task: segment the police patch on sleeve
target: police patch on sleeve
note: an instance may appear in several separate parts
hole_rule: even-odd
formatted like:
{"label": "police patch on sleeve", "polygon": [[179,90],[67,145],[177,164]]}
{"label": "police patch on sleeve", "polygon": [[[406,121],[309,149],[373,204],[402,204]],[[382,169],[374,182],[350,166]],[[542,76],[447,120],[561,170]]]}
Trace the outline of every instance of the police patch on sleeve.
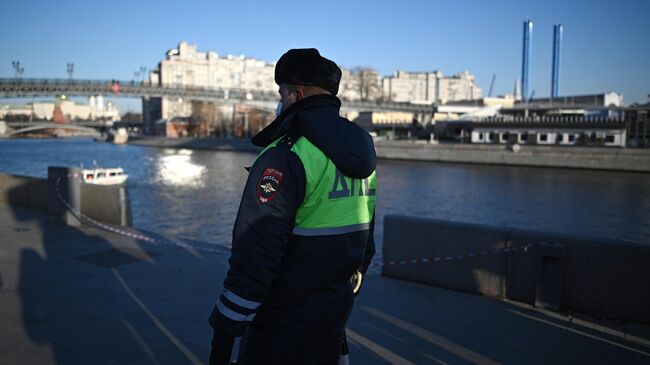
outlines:
{"label": "police patch on sleeve", "polygon": [[281,185],[283,177],[283,173],[279,170],[274,168],[266,168],[263,173],[257,184],[257,197],[261,203],[267,203],[271,201],[276,197]]}

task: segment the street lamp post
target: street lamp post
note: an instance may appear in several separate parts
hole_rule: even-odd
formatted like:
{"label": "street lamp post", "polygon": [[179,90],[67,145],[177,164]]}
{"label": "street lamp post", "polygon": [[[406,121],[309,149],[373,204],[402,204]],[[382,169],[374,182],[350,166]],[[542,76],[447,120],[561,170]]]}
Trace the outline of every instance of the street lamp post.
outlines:
{"label": "street lamp post", "polygon": [[67,65],[67,71],[66,71],[68,75],[69,80],[71,80],[73,75],[74,69],[74,63],[68,62]]}
{"label": "street lamp post", "polygon": [[15,74],[15,78],[19,80],[24,72],[24,67],[21,67],[20,62],[21,61],[12,61],[12,67],[14,68]]}

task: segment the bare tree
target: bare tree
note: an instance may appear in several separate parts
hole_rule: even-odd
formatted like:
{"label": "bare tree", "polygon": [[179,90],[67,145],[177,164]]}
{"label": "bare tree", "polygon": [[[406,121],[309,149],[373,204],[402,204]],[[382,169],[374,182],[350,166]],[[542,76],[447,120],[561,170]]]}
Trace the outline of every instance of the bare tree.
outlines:
{"label": "bare tree", "polygon": [[368,67],[363,67],[359,66],[352,69],[351,74],[354,80],[355,85],[358,89],[359,96],[361,100],[375,100],[381,96],[380,77],[376,69]]}
{"label": "bare tree", "polygon": [[217,112],[215,104],[211,102],[201,101],[191,101],[192,112],[190,116],[189,131],[190,135],[201,137],[207,136],[214,130],[217,123]]}
{"label": "bare tree", "polygon": [[246,105],[238,105],[235,115],[235,119],[233,135],[237,138],[250,138],[264,128],[272,121],[275,119],[275,114],[271,112]]}

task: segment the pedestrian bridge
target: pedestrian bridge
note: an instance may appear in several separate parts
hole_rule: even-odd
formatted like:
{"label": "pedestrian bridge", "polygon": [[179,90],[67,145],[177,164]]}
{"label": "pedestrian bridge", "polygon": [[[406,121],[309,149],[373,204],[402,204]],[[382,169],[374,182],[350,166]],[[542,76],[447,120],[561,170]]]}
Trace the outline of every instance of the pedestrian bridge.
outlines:
{"label": "pedestrian bridge", "polygon": [[[270,110],[274,110],[278,100],[277,92],[237,88],[211,88],[180,86],[161,86],[149,82],[114,80],[66,79],[44,79],[36,78],[30,79],[8,78],[0,78],[0,98],[43,97],[57,95],[77,96],[108,95],[127,97],[157,98],[162,97],[195,100],[217,101],[224,104],[246,104]],[[348,100],[343,99],[344,108],[361,111],[392,111],[411,112],[424,115],[432,113],[433,105],[425,105],[380,101]]]}

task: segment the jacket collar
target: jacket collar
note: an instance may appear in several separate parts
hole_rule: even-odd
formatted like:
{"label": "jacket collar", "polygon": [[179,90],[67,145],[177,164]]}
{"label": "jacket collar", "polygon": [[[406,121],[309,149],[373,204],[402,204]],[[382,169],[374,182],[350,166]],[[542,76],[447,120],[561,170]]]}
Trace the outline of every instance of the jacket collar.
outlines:
{"label": "jacket collar", "polygon": [[302,111],[316,107],[320,107],[335,108],[337,116],[341,106],[341,100],[335,96],[327,94],[319,94],[310,96],[292,104],[289,108],[286,109],[278,116],[266,127],[258,133],[252,139],[252,143],[257,146],[261,147],[265,147],[288,132],[296,128],[291,126],[300,119],[295,117]]}

